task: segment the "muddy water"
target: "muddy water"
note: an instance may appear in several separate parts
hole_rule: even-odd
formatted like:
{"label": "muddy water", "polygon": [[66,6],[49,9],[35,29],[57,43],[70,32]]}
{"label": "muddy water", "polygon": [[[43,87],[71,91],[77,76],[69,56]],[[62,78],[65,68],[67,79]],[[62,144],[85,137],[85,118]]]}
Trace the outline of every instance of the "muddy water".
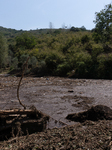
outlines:
{"label": "muddy water", "polygon": [[[52,125],[48,124],[48,128],[54,127],[54,123],[57,127],[63,126],[62,125],[62,121],[66,124],[73,124],[75,123],[67,121],[65,118],[68,114],[85,110],[91,107],[91,106],[100,104],[108,106],[112,109],[112,81],[110,80],[96,80],[88,79],[90,80],[84,79],[72,79],[55,77],[39,78],[35,78],[27,77],[22,80],[22,83],[20,89],[20,98],[23,104],[27,105],[27,108],[32,105],[34,105],[37,109],[50,116],[55,119],[51,119],[51,124]],[[19,78],[15,77],[0,77],[0,109],[2,109],[22,108],[19,104],[17,98],[17,94],[16,94],[18,82],[19,82]],[[56,125],[56,120],[58,121]]]}

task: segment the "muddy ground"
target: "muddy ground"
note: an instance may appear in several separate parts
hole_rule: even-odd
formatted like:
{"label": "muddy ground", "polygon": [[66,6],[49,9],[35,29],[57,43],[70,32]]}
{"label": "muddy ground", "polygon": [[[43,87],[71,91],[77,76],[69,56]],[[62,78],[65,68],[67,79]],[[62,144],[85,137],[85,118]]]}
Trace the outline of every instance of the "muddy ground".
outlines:
{"label": "muddy ground", "polygon": [[[20,100],[29,108],[32,104],[39,110],[53,118],[47,125],[47,129],[50,128],[50,129],[43,133],[38,133],[41,135],[35,135],[35,139],[36,138],[42,142],[37,143],[36,147],[34,141],[33,145],[30,149],[36,148],[45,149],[53,149],[54,144],[54,149],[68,149],[83,149],[106,149],[107,145],[111,144],[112,136],[112,121],[99,121],[94,123],[90,121],[89,123],[82,124],[65,119],[68,114],[73,113],[77,113],[88,109],[92,106],[99,105],[99,104],[107,106],[112,109],[112,81],[110,80],[77,79],[73,79],[54,77],[42,77],[38,78],[34,77],[24,77],[21,84],[20,89]],[[7,109],[12,109],[17,108],[24,109],[19,103],[17,99],[17,89],[18,83],[20,78],[15,76],[11,77],[12,76],[5,77],[1,75],[0,78],[0,109],[4,110]],[[28,144],[23,146],[21,144],[18,146],[27,149]],[[62,128],[62,125],[69,125],[69,126]],[[78,139],[76,138],[80,138],[81,142],[77,143]],[[96,139],[101,140],[99,144]],[[76,128],[76,133],[72,134]],[[56,127],[61,127],[61,129],[57,129]],[[63,122],[64,124],[59,123],[59,121]],[[59,131],[61,135],[57,135]],[[76,142],[76,144],[73,144],[73,141]],[[29,135],[28,139],[31,140],[30,137]],[[58,121],[57,125],[55,120]],[[97,148],[97,142],[99,145]],[[10,144],[8,144],[10,150]],[[96,142],[96,148],[95,145],[95,140]],[[100,132],[97,134],[98,130]],[[58,141],[54,139],[55,137]],[[53,144],[53,139],[55,141]],[[102,129],[100,128],[102,125]],[[94,133],[90,133],[93,131]],[[45,147],[45,143],[47,143],[46,145]],[[11,144],[11,148],[13,147]],[[75,125],[76,126],[70,126]],[[52,141],[51,139],[50,139],[52,137]],[[25,142],[26,143],[29,141]],[[101,139],[100,138],[101,135]]]}

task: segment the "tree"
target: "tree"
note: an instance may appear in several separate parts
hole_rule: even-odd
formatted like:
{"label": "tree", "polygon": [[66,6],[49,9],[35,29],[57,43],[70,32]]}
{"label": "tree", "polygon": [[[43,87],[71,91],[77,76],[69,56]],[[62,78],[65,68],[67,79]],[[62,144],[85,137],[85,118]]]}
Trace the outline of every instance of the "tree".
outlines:
{"label": "tree", "polygon": [[70,29],[70,31],[77,32],[81,30],[77,27],[72,26]]}
{"label": "tree", "polygon": [[18,48],[29,49],[33,49],[34,48],[36,44],[35,37],[27,33],[23,33],[22,35],[16,37],[16,47]]}
{"label": "tree", "polygon": [[81,29],[81,31],[86,31],[86,30],[85,26],[83,26],[79,29]]}
{"label": "tree", "polygon": [[94,13],[96,14],[96,20],[93,22],[96,24],[95,29],[95,37],[99,38],[102,42],[106,42],[106,41],[110,40],[110,37],[112,33],[112,6],[111,4],[107,4],[109,5],[106,5],[104,9],[103,9],[99,12]]}
{"label": "tree", "polygon": [[63,55],[62,57],[59,53],[55,52],[51,52],[51,54],[50,52],[46,58],[45,57],[45,62],[48,69],[51,74],[53,74],[56,70],[58,65],[62,63],[63,61]]}
{"label": "tree", "polygon": [[8,55],[8,50],[7,43],[6,39],[2,36],[0,34],[0,68],[2,68],[6,63],[6,59]]}
{"label": "tree", "polygon": [[[24,54],[20,56],[19,63],[18,65],[21,69],[23,66],[23,65],[27,60],[29,56],[28,54]],[[28,66],[30,62],[31,61],[28,61]]]}

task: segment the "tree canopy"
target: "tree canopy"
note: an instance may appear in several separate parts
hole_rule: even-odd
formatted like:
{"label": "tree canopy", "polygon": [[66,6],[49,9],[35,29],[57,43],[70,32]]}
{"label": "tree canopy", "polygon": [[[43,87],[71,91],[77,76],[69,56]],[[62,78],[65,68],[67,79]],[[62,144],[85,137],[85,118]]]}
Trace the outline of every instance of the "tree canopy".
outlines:
{"label": "tree canopy", "polygon": [[34,48],[36,44],[35,37],[31,35],[28,33],[24,33],[21,35],[16,37],[16,47],[20,47],[19,48],[21,47],[25,49],[33,49]]}
{"label": "tree canopy", "polygon": [[101,40],[102,42],[106,42],[106,41],[110,40],[110,37],[112,33],[112,6],[111,4],[107,4],[109,5],[106,5],[104,9],[103,9],[99,12],[94,13],[96,14],[96,20],[94,21],[95,25],[96,23],[95,30],[97,34],[97,38]]}

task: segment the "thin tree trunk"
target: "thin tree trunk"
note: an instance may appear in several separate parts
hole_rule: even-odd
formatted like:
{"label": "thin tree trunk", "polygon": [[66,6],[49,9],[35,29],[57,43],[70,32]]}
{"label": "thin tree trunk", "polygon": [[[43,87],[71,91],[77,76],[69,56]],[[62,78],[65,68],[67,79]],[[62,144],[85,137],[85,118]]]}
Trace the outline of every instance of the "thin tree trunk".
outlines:
{"label": "thin tree trunk", "polygon": [[28,61],[30,58],[30,56],[29,56],[26,61],[23,65],[23,68],[22,75],[19,82],[17,90],[17,97],[20,104],[21,105],[25,108],[23,109],[26,109],[26,107],[21,101],[19,97],[19,90],[22,79],[24,76],[25,69],[27,66]]}

